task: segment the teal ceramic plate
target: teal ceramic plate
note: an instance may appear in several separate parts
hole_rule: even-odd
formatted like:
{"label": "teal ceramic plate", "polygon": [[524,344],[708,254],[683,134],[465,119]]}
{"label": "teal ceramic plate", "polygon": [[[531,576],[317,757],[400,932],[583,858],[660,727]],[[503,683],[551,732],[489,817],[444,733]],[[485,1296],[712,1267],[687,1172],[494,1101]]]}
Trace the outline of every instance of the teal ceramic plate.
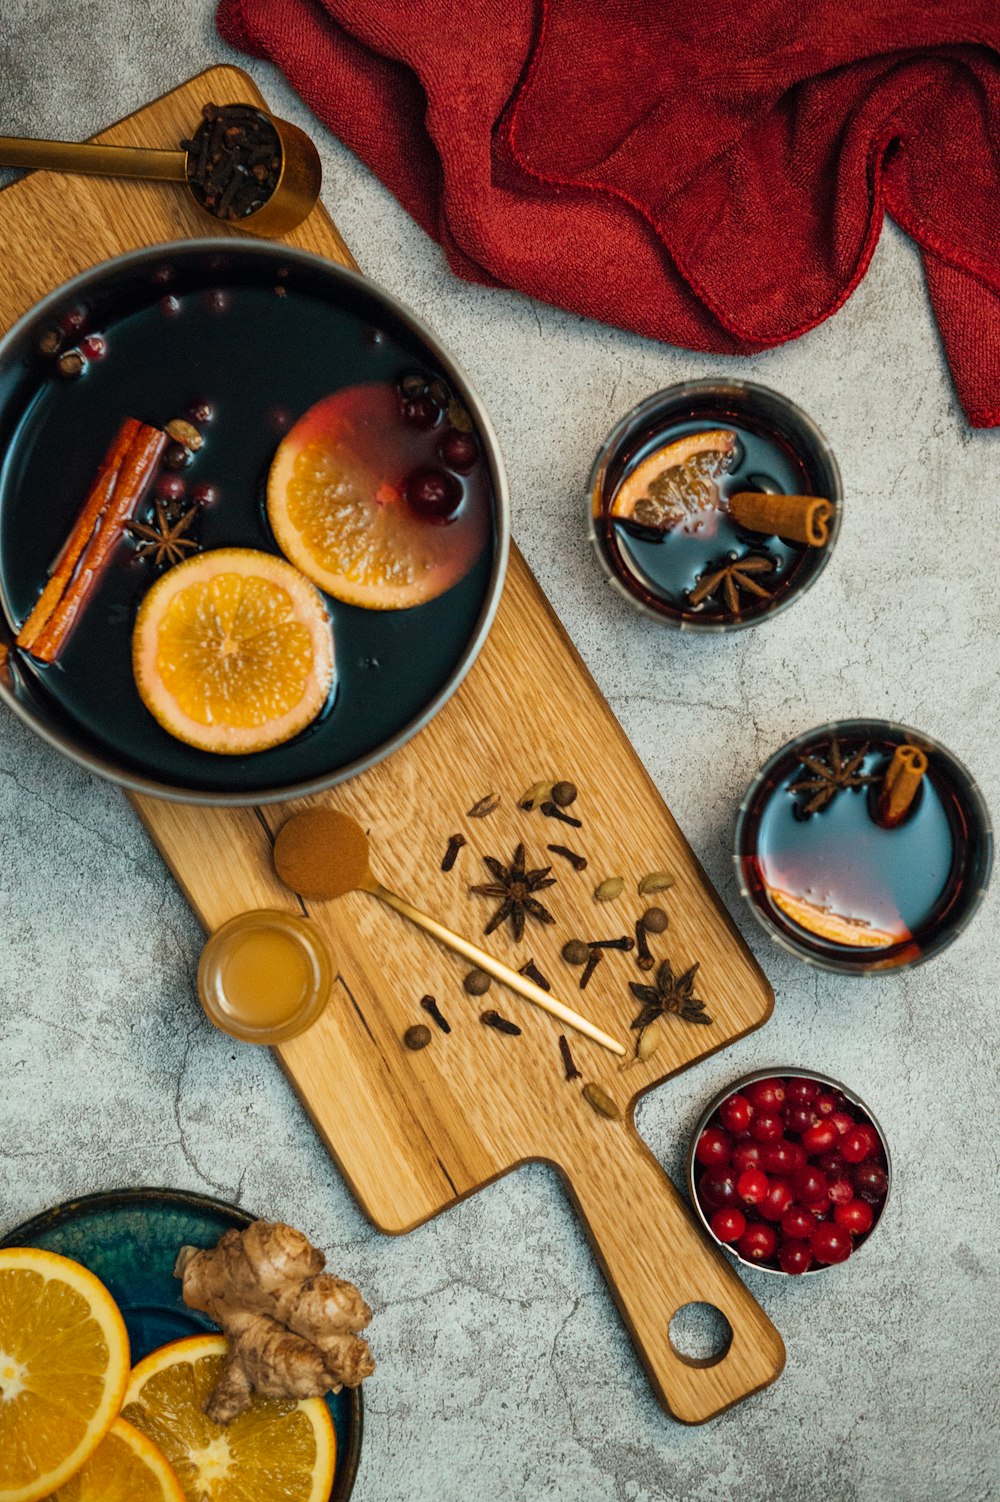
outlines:
{"label": "teal ceramic plate", "polygon": [[[32,1246],[58,1253],[80,1262],[104,1282],[120,1306],[129,1334],[133,1363],[166,1342],[217,1328],[210,1320],[184,1306],[172,1268],[181,1245],[212,1247],[227,1229],[247,1227],[254,1218],[241,1209],[207,1197],[181,1191],[147,1188],[95,1194],[58,1205],[7,1233],[0,1246]],[[348,1502],[358,1469],[363,1426],[363,1402],[360,1389],[344,1391],[327,1399],[337,1433],[337,1461],[330,1502]]]}

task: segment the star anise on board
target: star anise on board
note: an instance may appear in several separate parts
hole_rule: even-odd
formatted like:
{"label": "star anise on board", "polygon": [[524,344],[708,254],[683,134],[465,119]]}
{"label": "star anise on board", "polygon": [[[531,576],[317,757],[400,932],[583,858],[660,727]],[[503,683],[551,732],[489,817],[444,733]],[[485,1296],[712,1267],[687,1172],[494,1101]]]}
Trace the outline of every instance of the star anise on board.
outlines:
{"label": "star anise on board", "polygon": [[698,961],[676,978],[669,960],[664,960],[658,969],[654,986],[630,981],[630,990],[642,1004],[642,1010],[631,1026],[641,1031],[665,1013],[672,1013],[691,1023],[710,1025],[713,1020],[706,1010],[705,1003],[693,995],[695,977],[699,967]]}
{"label": "star anise on board", "polygon": [[155,566],[172,565],[183,561],[187,553],[199,551],[199,543],[193,538],[185,535],[198,515],[198,508],[194,506],[175,512],[161,500],[155,500],[153,516],[149,523],[131,522],[126,530],[137,540],[137,556],[151,558]]}
{"label": "star anise on board", "polygon": [[799,758],[802,767],[813,775],[789,785],[789,792],[810,794],[801,811],[805,816],[825,808],[841,789],[864,787],[876,781],[876,775],[858,772],[870,748],[867,743],[845,760],[837,738],[832,737],[825,755],[804,753]]}
{"label": "star anise on board", "polygon": [[763,599],[769,599],[772,593],[759,582],[758,576],[773,572],[776,566],[774,560],[762,555],[748,554],[735,560],[731,560],[705,574],[689,594],[689,600],[692,605],[698,605],[708,598],[722,594],[726,605],[732,614],[740,614],[742,607],[741,592]]}
{"label": "star anise on board", "polygon": [[550,877],[551,866],[526,871],[524,843],[518,845],[509,868],[490,856],[483,857],[484,863],[495,879],[492,883],[471,886],[469,892],[500,899],[500,903],[484,930],[488,936],[504,923],[509,920],[515,941],[520,941],[524,933],[526,914],[543,923],[552,924],[555,920],[534,894],[555,884],[555,878]]}

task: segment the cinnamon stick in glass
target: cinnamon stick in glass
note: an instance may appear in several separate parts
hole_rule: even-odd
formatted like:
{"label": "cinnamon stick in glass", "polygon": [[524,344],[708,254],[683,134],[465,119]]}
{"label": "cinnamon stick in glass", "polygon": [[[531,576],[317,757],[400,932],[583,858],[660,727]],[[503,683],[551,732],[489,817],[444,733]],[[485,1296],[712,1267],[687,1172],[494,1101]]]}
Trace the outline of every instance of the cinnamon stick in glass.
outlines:
{"label": "cinnamon stick in glass", "polygon": [[738,492],[728,498],[728,511],[733,520],[749,530],[816,547],[825,546],[829,538],[829,527],[834,511],[833,505],[827,498],[804,495],[785,495],[760,492]]}
{"label": "cinnamon stick in glass", "polygon": [[912,805],[928,767],[927,755],[918,747],[907,743],[897,747],[884,775],[877,803],[878,822],[884,827],[893,828],[902,822]]}

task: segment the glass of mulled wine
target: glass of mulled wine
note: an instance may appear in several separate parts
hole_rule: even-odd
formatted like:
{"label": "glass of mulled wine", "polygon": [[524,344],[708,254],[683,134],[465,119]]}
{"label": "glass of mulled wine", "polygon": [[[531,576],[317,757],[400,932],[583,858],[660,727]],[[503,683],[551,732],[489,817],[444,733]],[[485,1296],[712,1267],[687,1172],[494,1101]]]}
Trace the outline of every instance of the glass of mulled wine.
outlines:
{"label": "glass of mulled wine", "polygon": [[686,631],[719,632],[761,623],[781,611],[814,582],[826,564],[839,530],[842,501],[841,476],[830,447],[811,419],[784,396],[763,386],[741,381],[701,380],[680,384],[650,396],[623,417],[606,439],[591,470],[588,494],[588,531],[607,581],[643,613]]}
{"label": "glass of mulled wine", "polygon": [[854,974],[911,966],[937,955],[966,928],[986,892],[992,861],[992,829],[987,807],[973,778],[960,761],[934,739],[903,725],[870,718],[829,723],[800,736],[778,750],[756,775],[741,804],[737,821],[734,859],[742,893],[763,928],[783,947],[818,967]]}

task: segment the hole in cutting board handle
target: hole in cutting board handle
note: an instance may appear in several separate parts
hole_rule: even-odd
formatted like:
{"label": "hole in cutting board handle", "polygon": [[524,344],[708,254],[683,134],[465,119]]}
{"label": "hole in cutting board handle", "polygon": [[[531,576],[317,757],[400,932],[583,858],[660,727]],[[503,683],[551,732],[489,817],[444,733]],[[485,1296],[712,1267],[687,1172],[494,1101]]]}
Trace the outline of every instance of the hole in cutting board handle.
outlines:
{"label": "hole in cutting board handle", "polygon": [[711,1367],[720,1362],[729,1351],[733,1334],[731,1325],[725,1315],[713,1305],[703,1302],[690,1302],[680,1307],[672,1317],[668,1330],[671,1347],[680,1360],[691,1367]]}

